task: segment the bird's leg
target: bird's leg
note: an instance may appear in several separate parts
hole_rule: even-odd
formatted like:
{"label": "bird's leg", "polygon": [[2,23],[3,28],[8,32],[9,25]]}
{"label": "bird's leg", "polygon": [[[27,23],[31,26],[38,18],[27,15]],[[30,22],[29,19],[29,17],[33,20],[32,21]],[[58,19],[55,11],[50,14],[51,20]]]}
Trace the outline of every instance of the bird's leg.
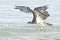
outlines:
{"label": "bird's leg", "polygon": [[41,32],[42,31],[43,31],[42,25],[40,24],[39,24]]}
{"label": "bird's leg", "polygon": [[43,26],[40,22],[39,24],[36,25],[39,25],[41,31],[44,31],[44,24]]}

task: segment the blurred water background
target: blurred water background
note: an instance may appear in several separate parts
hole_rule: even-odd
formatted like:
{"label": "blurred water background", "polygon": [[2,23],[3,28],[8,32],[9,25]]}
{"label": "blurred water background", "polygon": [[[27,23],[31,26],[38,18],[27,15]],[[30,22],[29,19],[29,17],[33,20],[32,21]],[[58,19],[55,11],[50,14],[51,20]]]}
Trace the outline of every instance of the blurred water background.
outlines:
{"label": "blurred water background", "polygon": [[[60,0],[0,0],[0,40],[60,40]],[[47,17],[47,21],[48,21],[54,25],[51,27],[45,27],[46,30],[42,31],[40,31],[40,27],[38,25],[34,24],[27,24],[27,22],[31,21],[33,16],[31,13],[27,14],[18,10],[14,9],[16,5],[23,6],[27,6],[31,8],[31,9],[35,9],[33,8],[46,5],[49,5],[48,11],[51,16],[48,18]]]}

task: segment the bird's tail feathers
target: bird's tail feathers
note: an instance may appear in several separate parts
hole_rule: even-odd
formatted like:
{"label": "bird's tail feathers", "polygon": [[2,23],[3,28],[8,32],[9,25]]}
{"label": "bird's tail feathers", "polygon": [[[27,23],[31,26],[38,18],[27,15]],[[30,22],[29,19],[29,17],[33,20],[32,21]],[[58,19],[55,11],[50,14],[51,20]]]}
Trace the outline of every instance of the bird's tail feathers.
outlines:
{"label": "bird's tail feathers", "polygon": [[53,24],[46,22],[43,23],[47,25],[49,26],[52,26]]}

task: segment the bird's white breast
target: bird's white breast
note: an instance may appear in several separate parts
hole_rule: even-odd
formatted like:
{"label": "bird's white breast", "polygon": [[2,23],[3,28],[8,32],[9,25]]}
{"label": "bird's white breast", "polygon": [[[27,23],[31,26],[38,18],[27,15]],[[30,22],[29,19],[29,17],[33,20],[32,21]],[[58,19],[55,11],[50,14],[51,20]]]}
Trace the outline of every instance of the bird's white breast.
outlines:
{"label": "bird's white breast", "polygon": [[42,18],[38,17],[36,19],[36,23],[42,23],[43,22]]}
{"label": "bird's white breast", "polygon": [[41,18],[43,17],[40,17],[40,13],[38,11],[34,10],[34,11],[36,15],[36,22],[37,24],[41,24],[45,21]]}

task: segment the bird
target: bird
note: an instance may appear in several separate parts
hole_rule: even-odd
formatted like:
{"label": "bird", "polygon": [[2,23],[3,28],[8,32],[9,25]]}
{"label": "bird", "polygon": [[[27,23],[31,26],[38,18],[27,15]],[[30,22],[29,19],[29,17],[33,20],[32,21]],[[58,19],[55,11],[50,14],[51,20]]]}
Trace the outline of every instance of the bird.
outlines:
{"label": "bird", "polygon": [[48,5],[44,5],[44,6],[37,7],[33,9],[29,8],[31,7],[23,6],[15,6],[15,9],[18,9],[23,12],[28,13],[32,13],[33,14],[33,18],[31,22],[27,22],[29,23],[34,24],[39,24],[44,25],[44,24],[49,26],[53,26],[52,25],[51,23],[48,23],[45,21],[50,15],[47,10],[48,9]]}

